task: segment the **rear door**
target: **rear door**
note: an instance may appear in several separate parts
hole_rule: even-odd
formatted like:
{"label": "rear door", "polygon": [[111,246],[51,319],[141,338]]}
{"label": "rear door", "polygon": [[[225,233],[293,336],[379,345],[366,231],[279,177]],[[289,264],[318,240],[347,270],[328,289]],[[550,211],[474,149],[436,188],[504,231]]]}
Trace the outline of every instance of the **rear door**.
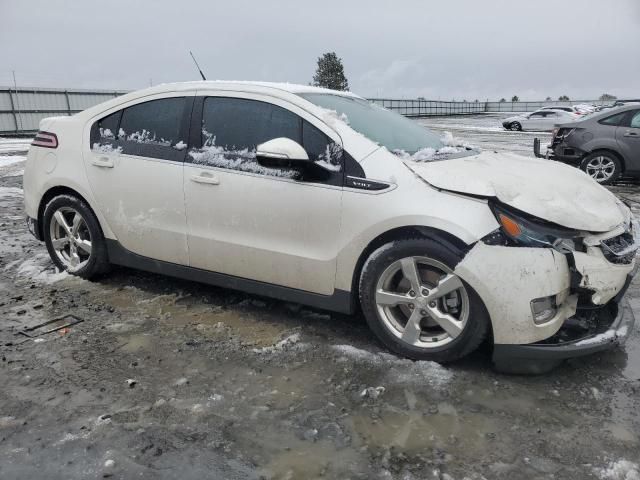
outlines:
{"label": "rear door", "polygon": [[[184,190],[188,225],[190,266],[234,276],[326,295],[333,294],[339,240],[343,175],[341,164],[342,150],[339,136],[316,118],[297,107],[277,98],[248,93],[234,92],[233,96],[210,96],[197,98],[194,115],[191,142],[192,146],[185,160]],[[261,167],[255,160],[255,148],[259,144],[277,137],[286,137],[296,141],[304,147],[310,159],[330,165],[310,175],[291,170]]]}
{"label": "rear door", "polygon": [[120,244],[129,251],[151,258],[186,265],[188,261],[183,187],[182,183],[183,165],[188,138],[189,118],[193,102],[193,93],[178,96],[165,94],[144,99],[96,119],[88,133],[90,140],[84,148],[85,167],[91,189],[105,218]]}
{"label": "rear door", "polygon": [[635,171],[640,170],[640,109],[629,112],[621,125],[616,128],[616,140],[620,148],[622,154],[627,163],[627,169]]}

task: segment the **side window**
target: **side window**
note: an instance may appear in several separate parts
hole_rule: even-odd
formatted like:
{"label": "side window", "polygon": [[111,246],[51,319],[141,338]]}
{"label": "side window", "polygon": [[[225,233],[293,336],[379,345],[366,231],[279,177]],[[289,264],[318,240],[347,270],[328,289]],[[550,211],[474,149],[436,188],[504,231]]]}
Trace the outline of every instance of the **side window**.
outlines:
{"label": "side window", "polygon": [[95,150],[99,150],[103,152],[107,152],[111,150],[116,139],[119,124],[122,113],[122,111],[120,110],[105,117],[97,121],[92,125],[90,141],[91,148]]}
{"label": "side window", "polygon": [[206,146],[216,146],[228,151],[255,151],[257,145],[277,137],[286,137],[300,143],[301,139],[301,119],[296,115],[281,107],[264,102],[244,99],[217,97],[209,97],[205,99],[203,110],[202,143]]}
{"label": "side window", "polygon": [[[287,109],[263,101],[225,97],[206,97],[202,106],[201,148],[189,150],[189,160],[194,163],[258,174],[295,179],[305,181],[318,181],[334,183],[333,178],[341,170],[340,161],[341,155],[325,135],[300,117]],[[290,138],[302,145],[315,165],[303,169],[295,166],[272,167],[259,164],[256,158],[256,148],[260,144],[278,137]]]}
{"label": "side window", "polygon": [[626,112],[624,112],[606,118],[599,121],[599,123],[604,125],[619,126],[622,122],[623,121],[626,114]]}
{"label": "side window", "polygon": [[118,132],[118,140],[158,145],[163,146],[174,146],[184,139],[179,137],[185,102],[185,97],[154,100],[135,105],[124,110]]}
{"label": "side window", "polygon": [[632,128],[640,128],[640,110],[636,111],[635,111],[631,119],[630,126]]}

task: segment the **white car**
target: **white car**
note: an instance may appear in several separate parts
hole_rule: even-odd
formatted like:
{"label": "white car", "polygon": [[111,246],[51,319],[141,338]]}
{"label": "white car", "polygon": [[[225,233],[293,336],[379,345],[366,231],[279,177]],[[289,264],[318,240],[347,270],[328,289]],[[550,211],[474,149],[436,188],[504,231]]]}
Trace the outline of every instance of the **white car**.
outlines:
{"label": "white car", "polygon": [[552,131],[556,124],[570,122],[580,118],[580,115],[562,110],[556,110],[542,109],[531,113],[513,116],[503,119],[502,124],[505,129],[519,131]]}
{"label": "white car", "polygon": [[631,330],[633,316],[621,300],[635,269],[636,230],[628,207],[585,174],[569,166],[515,155],[444,145],[437,136],[415,123],[350,93],[286,84],[227,82],[196,82],[163,85],[122,96],[72,116],[44,119],[29,152],[24,178],[25,207],[31,231],[45,243],[56,267],[87,279],[105,273],[113,263],[347,313],[362,310],[372,330],[390,350],[410,358],[449,361],[468,355],[486,339],[494,344],[494,360],[514,365],[513,359],[536,358],[544,362],[604,349],[622,342]]}

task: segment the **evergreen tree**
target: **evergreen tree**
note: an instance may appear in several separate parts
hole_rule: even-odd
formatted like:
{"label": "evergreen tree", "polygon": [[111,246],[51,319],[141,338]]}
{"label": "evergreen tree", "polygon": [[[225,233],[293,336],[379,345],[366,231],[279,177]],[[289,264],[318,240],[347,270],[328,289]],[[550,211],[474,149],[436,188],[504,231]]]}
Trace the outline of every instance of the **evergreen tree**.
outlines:
{"label": "evergreen tree", "polygon": [[341,59],[337,56],[335,52],[328,52],[319,57],[318,59],[316,72],[313,78],[313,85],[316,86],[335,90],[348,91],[349,89],[348,82],[344,73],[344,68]]}
{"label": "evergreen tree", "polygon": [[514,95],[511,100],[513,102],[519,102],[519,97],[516,95]]}
{"label": "evergreen tree", "polygon": [[570,99],[567,95],[563,95],[558,98],[559,101],[569,101]]}

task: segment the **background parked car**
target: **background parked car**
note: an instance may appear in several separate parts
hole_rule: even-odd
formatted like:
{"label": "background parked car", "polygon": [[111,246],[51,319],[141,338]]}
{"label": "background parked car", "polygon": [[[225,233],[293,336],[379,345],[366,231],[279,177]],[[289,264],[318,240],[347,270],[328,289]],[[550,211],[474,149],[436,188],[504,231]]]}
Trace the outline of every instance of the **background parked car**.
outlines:
{"label": "background parked car", "polygon": [[536,111],[556,110],[560,110],[574,114],[581,115],[595,111],[595,107],[588,105],[576,105],[574,106],[551,106],[543,107]]}
{"label": "background parked car", "polygon": [[[560,124],[554,132],[551,144],[548,147],[546,157],[578,166],[598,182],[602,184],[612,183],[623,174],[631,176],[640,176],[640,104],[631,103],[625,106],[594,113],[571,123]],[[534,153],[541,158],[539,139],[534,139]]]}
{"label": "background parked car", "polygon": [[505,129],[519,131],[552,131],[556,124],[572,121],[579,117],[578,115],[561,110],[554,109],[552,110],[540,110],[525,114],[509,117],[503,120],[502,124]]}

